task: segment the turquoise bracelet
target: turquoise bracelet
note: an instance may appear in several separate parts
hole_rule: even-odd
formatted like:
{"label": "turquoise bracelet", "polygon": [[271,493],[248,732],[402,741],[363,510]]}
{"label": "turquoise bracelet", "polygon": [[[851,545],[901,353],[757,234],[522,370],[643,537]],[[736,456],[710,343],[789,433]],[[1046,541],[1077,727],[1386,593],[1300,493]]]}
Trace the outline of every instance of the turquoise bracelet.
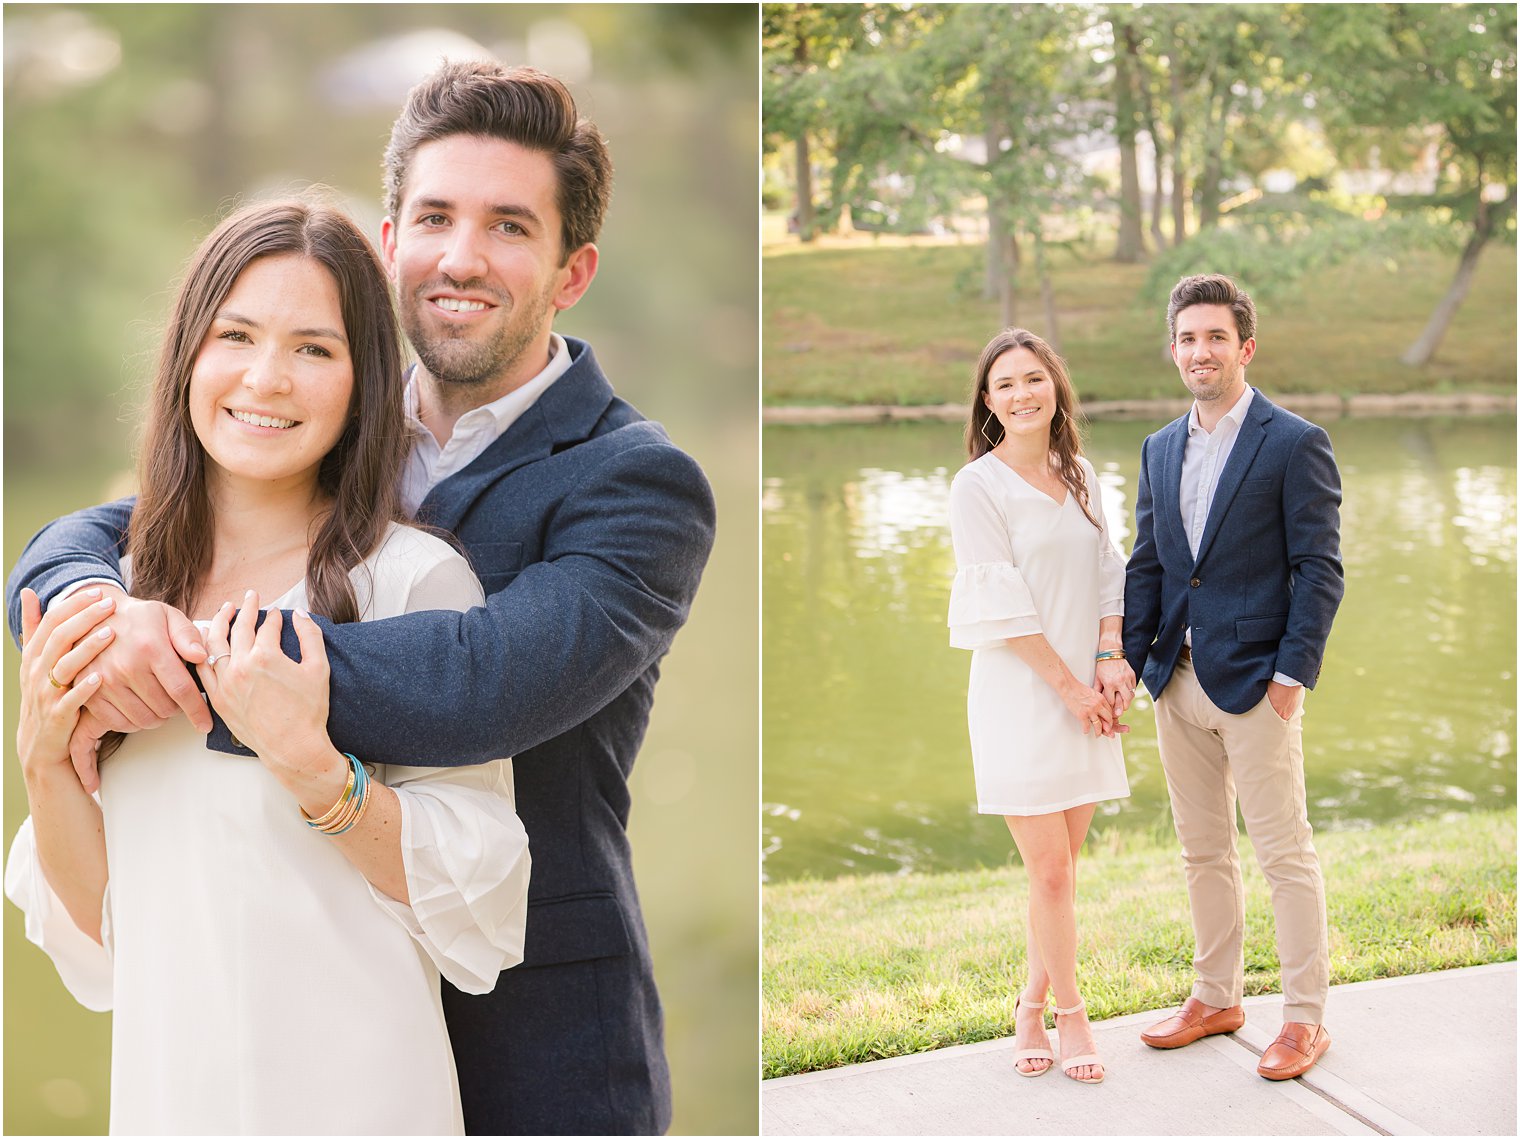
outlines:
{"label": "turquoise bracelet", "polygon": [[318,819],[313,819],[302,809],[302,814],[310,828],[328,836],[336,836],[345,833],[359,821],[367,804],[369,789],[369,776],[363,764],[351,753],[343,753],[349,764],[350,774],[344,793],[331,809]]}

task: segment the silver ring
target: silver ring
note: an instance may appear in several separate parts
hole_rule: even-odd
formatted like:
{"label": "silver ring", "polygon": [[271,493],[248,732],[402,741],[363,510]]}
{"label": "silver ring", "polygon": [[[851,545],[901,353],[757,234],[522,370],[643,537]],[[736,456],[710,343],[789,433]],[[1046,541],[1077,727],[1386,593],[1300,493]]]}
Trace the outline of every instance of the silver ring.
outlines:
{"label": "silver ring", "polygon": [[206,662],[207,667],[214,667],[218,660],[230,657],[230,651],[224,653],[216,654],[209,656]]}

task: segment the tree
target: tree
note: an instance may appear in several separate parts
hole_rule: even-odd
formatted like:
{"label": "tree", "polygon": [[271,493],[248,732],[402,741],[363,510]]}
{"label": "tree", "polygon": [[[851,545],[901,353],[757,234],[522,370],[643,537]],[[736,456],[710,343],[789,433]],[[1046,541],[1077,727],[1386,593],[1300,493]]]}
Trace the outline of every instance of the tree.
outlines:
{"label": "tree", "polygon": [[1406,365],[1421,366],[1431,360],[1470,287],[1483,249],[1496,233],[1512,224],[1516,193],[1516,8],[1512,5],[1381,5],[1352,8],[1304,5],[1305,27],[1315,60],[1314,81],[1328,127],[1342,144],[1356,145],[1358,133],[1370,130],[1407,138],[1435,130],[1439,148],[1438,202],[1468,226],[1467,239],[1452,281],[1417,338],[1400,357]]}
{"label": "tree", "polygon": [[1113,83],[1115,112],[1115,130],[1120,156],[1120,177],[1119,228],[1114,259],[1122,263],[1132,263],[1145,259],[1145,246],[1137,147],[1137,137],[1142,123],[1139,91],[1142,65],[1139,55],[1139,43],[1132,22],[1116,7],[1111,17],[1114,47]]}

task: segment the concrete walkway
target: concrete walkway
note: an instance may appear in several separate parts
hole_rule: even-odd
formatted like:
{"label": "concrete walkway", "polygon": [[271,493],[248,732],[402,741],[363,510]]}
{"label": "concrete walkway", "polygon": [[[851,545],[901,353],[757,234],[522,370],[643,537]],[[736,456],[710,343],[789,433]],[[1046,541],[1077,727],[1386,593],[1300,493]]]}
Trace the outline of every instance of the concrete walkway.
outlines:
{"label": "concrete walkway", "polygon": [[1143,1046],[1137,1033],[1164,1015],[1164,1010],[1098,1022],[1092,1027],[1108,1073],[1102,1086],[1079,1086],[1056,1069],[1036,1079],[1022,1077],[1012,1068],[1012,1038],[767,1081],[762,1084],[762,1135],[1516,1135],[1516,965],[1504,963],[1438,973],[1336,986],[1326,1013],[1333,1046],[1315,1068],[1297,1080],[1273,1083],[1255,1075],[1255,1064],[1280,1027],[1281,996],[1246,998],[1247,1026],[1233,1035],[1212,1036],[1180,1050],[1160,1051]]}

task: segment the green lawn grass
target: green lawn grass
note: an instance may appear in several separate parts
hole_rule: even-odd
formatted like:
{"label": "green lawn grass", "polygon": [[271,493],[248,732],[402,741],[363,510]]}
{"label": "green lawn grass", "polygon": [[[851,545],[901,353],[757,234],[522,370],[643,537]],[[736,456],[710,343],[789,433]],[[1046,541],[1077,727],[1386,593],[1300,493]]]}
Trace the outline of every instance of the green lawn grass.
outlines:
{"label": "green lawn grass", "polygon": [[[770,405],[925,404],[966,399],[976,355],[1000,325],[998,303],[981,299],[984,246],[859,236],[811,247],[772,239],[763,257],[764,399]],[[1292,299],[1260,306],[1257,356],[1249,368],[1251,381],[1269,394],[1315,392],[1341,394],[1430,391],[1514,392],[1515,384],[1516,248],[1495,243],[1484,251],[1473,287],[1430,366],[1412,370],[1397,357],[1415,339],[1455,272],[1455,256],[1413,251],[1394,264],[1362,258],[1309,279]],[[1176,371],[1166,359],[1164,305],[1136,303],[1148,269],[1115,264],[1091,247],[1084,252],[1061,249],[1051,252],[1061,345],[1080,395],[1087,400],[1175,397],[1183,393]],[[1027,272],[1019,298],[1019,322],[1046,336],[1043,308],[1033,274]]]}
{"label": "green lawn grass", "polygon": [[[868,876],[769,885],[764,888],[763,1005],[763,1075],[768,1078],[1010,1035],[1015,996],[1024,978],[1026,882],[1020,867],[938,875]],[[1316,836],[1327,884],[1332,982],[1337,984],[1515,959],[1516,813],[1508,810]],[[1174,838],[1109,830],[1096,849],[1085,853],[1079,871],[1079,982],[1093,1020],[1175,1005],[1190,992],[1193,941],[1182,870]],[[1242,836],[1246,898],[1245,993],[1249,995],[1280,991],[1268,889]]]}

